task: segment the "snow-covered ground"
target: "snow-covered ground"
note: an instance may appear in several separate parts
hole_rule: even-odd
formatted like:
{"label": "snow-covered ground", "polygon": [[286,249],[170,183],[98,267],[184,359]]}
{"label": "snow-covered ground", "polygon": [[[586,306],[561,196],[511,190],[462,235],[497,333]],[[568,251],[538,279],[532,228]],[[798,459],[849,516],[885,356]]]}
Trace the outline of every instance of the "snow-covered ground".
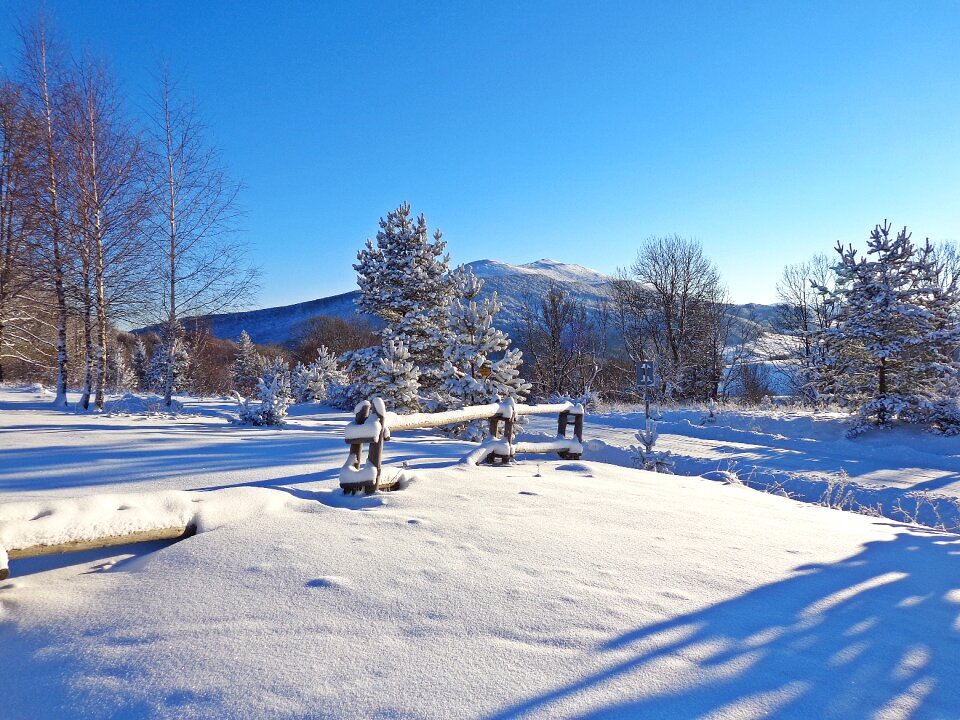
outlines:
{"label": "snow-covered ground", "polygon": [[[121,514],[152,506],[173,513],[196,513],[202,532],[177,544],[158,543],[11,562],[12,577],[0,586],[0,717],[303,717],[960,718],[960,539],[954,535],[817,506],[697,477],[663,476],[595,461],[633,438],[628,414],[588,419],[585,461],[529,460],[505,468],[458,465],[469,445],[426,434],[401,433],[386,447],[389,466],[407,462],[418,479],[402,492],[355,498],[339,494],[336,478],[346,453],[341,430],[348,416],[320,408],[299,408],[285,430],[230,426],[230,403],[191,401],[179,418],[134,414],[84,415],[55,411],[36,393],[6,390],[0,392],[0,533],[7,543],[31,523],[65,528],[80,509]],[[762,446],[733,427],[678,433],[664,426],[663,445],[697,442],[714,463],[727,461],[731,444]],[[846,440],[812,437],[806,461],[782,440],[755,454],[813,463],[821,444],[828,452],[820,470],[871,455],[839,452]],[[900,466],[931,465],[911,457]]]}
{"label": "snow-covered ground", "polygon": [[[707,409],[676,408],[657,413],[659,436],[656,449],[670,452],[678,473],[692,476],[729,470],[751,487],[772,488],[808,501],[858,507],[898,520],[915,519],[931,526],[942,525],[950,529],[960,528],[960,437],[937,436],[911,427],[874,431],[853,439],[845,438],[848,422],[842,414],[789,409],[748,410],[720,408],[712,421]],[[633,465],[629,445],[636,444],[635,431],[645,423],[642,409],[591,412],[587,419],[588,457],[615,464]],[[536,419],[529,430],[543,434],[553,431],[543,419]]]}

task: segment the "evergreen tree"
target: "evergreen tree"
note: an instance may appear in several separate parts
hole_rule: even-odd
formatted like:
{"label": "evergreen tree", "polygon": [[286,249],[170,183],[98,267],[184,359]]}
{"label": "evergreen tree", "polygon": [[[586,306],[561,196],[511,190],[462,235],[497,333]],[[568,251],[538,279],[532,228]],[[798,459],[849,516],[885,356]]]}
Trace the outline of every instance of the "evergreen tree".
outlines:
{"label": "evergreen tree", "polygon": [[256,406],[252,406],[249,399],[242,399],[235,393],[240,406],[239,421],[244,424],[276,426],[282,426],[285,422],[288,408],[293,399],[291,392],[291,373],[285,360],[279,356],[267,364],[257,384],[256,395],[260,403]]}
{"label": "evergreen tree", "polygon": [[239,337],[237,355],[232,367],[234,389],[242,395],[247,396],[251,394],[257,389],[259,381],[266,365],[265,359],[256,349],[248,333],[244,329]]}
{"label": "evergreen tree", "polygon": [[113,348],[107,357],[107,384],[110,389],[116,392],[130,389],[136,387],[138,383],[138,379],[126,362],[122,348],[118,346]]}
{"label": "evergreen tree", "polygon": [[510,338],[506,333],[494,327],[494,319],[502,307],[495,295],[482,301],[476,300],[484,283],[469,271],[459,277],[458,297],[449,309],[447,325],[450,331],[444,349],[444,388],[451,403],[461,407],[492,402],[512,398],[518,401],[526,396],[531,386],[519,376],[522,359],[522,351],[510,347]]}
{"label": "evergreen tree", "polygon": [[392,342],[400,343],[408,350],[413,364],[420,370],[423,390],[436,392],[442,387],[443,345],[436,342],[437,333],[444,330],[447,310],[455,284],[455,279],[449,268],[449,256],[444,253],[446,244],[437,230],[431,239],[423,214],[412,220],[410,204],[405,203],[381,220],[375,244],[370,239],[358,254],[358,261],[355,265],[361,294],[358,304],[360,311],[382,318],[387,324],[382,333],[384,349]]}
{"label": "evergreen tree", "polygon": [[291,373],[291,392],[293,400],[296,404],[313,402],[317,400],[318,390],[322,395],[323,389],[319,382],[319,378],[314,364],[305,365],[301,362],[297,362]]}
{"label": "evergreen tree", "polygon": [[894,236],[887,221],[871,232],[866,257],[858,258],[856,250],[838,244],[837,291],[843,296],[837,323],[822,334],[826,360],[823,373],[837,394],[858,409],[860,420],[854,428],[854,434],[871,425],[885,426],[898,419],[929,424],[949,433],[960,429],[960,419],[952,415],[951,402],[960,381],[960,366],[951,354],[960,340],[960,329],[950,313],[958,299],[937,282],[938,270],[930,242],[918,249],[905,228]]}
{"label": "evergreen tree", "polygon": [[135,389],[142,390],[148,389],[147,378],[149,367],[149,362],[146,347],[142,340],[138,337],[132,354],[131,369],[136,381]]}
{"label": "evergreen tree", "polygon": [[336,407],[344,409],[351,409],[359,402],[370,398],[370,379],[375,373],[375,367],[379,362],[380,355],[382,350],[381,346],[374,346],[352,351],[347,351],[340,356],[340,361],[343,365],[343,372],[349,381],[339,391],[330,395],[328,399]]}
{"label": "evergreen tree", "polygon": [[[169,382],[170,392],[178,392],[187,388],[189,384],[190,356],[187,346],[182,337],[182,328],[177,324],[174,329],[174,335],[172,340],[169,336],[168,327],[164,326],[164,334],[160,342],[155,347],[149,363],[146,379],[147,389],[158,394],[165,394]],[[173,365],[168,376],[168,371],[169,358],[173,358]],[[171,341],[173,344],[172,351],[170,345]]]}
{"label": "evergreen tree", "polygon": [[339,396],[348,382],[347,374],[338,367],[336,356],[325,346],[321,345],[317,351],[317,359],[308,365],[299,362],[291,374],[291,388],[296,403],[315,402],[321,402],[333,399]]}
{"label": "evergreen tree", "polygon": [[349,381],[346,373],[339,367],[336,356],[325,346],[321,345],[317,351],[317,359],[313,364],[317,372],[319,383],[323,391],[315,396],[318,401],[326,401],[331,400],[341,393]]}
{"label": "evergreen tree", "polygon": [[383,399],[388,409],[415,411],[419,409],[420,372],[414,363],[408,350],[402,341],[392,339],[385,341],[378,355],[373,359],[368,368],[364,385],[365,393],[368,397],[378,396]]}

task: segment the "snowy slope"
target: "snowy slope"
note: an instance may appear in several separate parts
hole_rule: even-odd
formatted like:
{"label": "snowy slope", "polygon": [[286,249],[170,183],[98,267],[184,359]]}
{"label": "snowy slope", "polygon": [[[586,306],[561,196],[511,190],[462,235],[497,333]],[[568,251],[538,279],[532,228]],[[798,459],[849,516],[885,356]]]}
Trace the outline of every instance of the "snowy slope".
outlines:
{"label": "snowy slope", "polygon": [[[516,718],[953,718],[960,707],[958,537],[826,509],[698,478],[665,477],[595,462],[527,461],[504,469],[450,464],[464,444],[406,435],[388,445],[388,463],[411,462],[419,479],[402,493],[344,499],[333,478],[344,453],[341,416],[322,411],[293,418],[289,431],[227,427],[216,404],[194,403],[181,419],[79,416],[54,412],[17,393],[2,393],[2,438],[15,438],[17,466],[0,472],[2,496],[17,503],[46,503],[35,523],[64,514],[72,504],[69,495],[180,487],[255,485],[255,491],[209,490],[192,494],[219,517],[189,540],[14,562],[12,578],[0,584],[0,717],[63,717],[210,718]],[[12,444],[0,439],[0,462]],[[73,451],[46,456],[74,441]]]}
{"label": "snowy slope", "polygon": [[542,260],[524,265],[515,265],[489,260],[481,260],[468,264],[474,273],[484,280],[483,294],[496,293],[503,306],[499,319],[501,326],[513,335],[517,334],[527,307],[546,295],[552,286],[559,284],[574,298],[585,305],[589,313],[596,312],[601,302],[609,296],[609,288],[607,284],[611,278],[593,270],[577,265],[565,264],[550,260]]}
{"label": "snowy slope", "polygon": [[[565,289],[592,309],[606,293],[604,284],[610,280],[608,276],[585,267],[548,260],[542,260],[524,265],[512,265],[492,260],[480,260],[468,264],[477,276],[487,281],[481,297],[488,296],[496,290],[505,310],[499,319],[500,327],[510,332],[516,332],[523,307],[530,299],[542,296],[553,283],[561,283]],[[256,343],[284,344],[295,338],[304,322],[320,314],[344,318],[355,318],[358,314],[356,304],[359,292],[355,291],[292,305],[242,312],[204,316],[196,319],[207,323],[215,336],[235,340],[245,328]],[[375,328],[380,325],[379,319],[366,317]]]}
{"label": "snowy slope", "polygon": [[[467,263],[474,273],[486,282],[481,298],[496,292],[504,308],[498,320],[499,327],[514,336],[518,333],[525,307],[543,297],[552,285],[559,284],[577,300],[585,304],[589,313],[595,313],[603,300],[609,297],[611,276],[579,265],[544,259],[521,265],[517,265],[486,259]],[[256,343],[285,344],[297,336],[304,322],[319,315],[352,318],[357,317],[356,301],[360,293],[355,291],[292,305],[241,312],[204,316],[196,319],[208,324],[213,334],[218,337],[235,340],[245,328]],[[748,321],[767,327],[773,315],[773,306],[750,304],[732,307],[734,312]],[[373,327],[380,327],[380,321],[376,318],[366,317]]]}
{"label": "snowy slope", "polygon": [[[189,326],[191,322],[201,322],[207,325],[215,337],[236,341],[242,331],[246,330],[254,342],[262,344],[284,344],[299,334],[304,323],[312,318],[322,315],[345,318],[355,318],[357,314],[355,302],[359,292],[351,292],[290,305],[240,312],[209,315],[186,319],[184,323]],[[367,317],[373,327],[381,325],[379,319]],[[156,330],[154,326],[142,330]]]}
{"label": "snowy slope", "polygon": [[613,277],[580,265],[564,263],[548,259],[543,259],[522,265],[513,265],[493,260],[479,260],[467,264],[478,277],[488,278],[524,276],[541,276],[560,283],[572,283],[597,286],[610,282]]}

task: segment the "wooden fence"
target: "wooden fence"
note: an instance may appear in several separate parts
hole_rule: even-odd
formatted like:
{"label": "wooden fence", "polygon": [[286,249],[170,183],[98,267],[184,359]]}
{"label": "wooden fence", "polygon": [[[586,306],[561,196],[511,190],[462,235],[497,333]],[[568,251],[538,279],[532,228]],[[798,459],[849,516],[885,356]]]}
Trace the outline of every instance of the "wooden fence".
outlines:
{"label": "wooden fence", "polygon": [[[579,459],[582,453],[584,410],[581,404],[563,403],[536,405],[517,404],[511,400],[444,412],[401,415],[387,411],[381,397],[357,404],[354,420],[347,425],[344,432],[345,441],[350,447],[348,458],[340,472],[340,487],[348,494],[395,489],[398,479],[384,480],[382,476],[384,445],[395,431],[436,428],[479,420],[489,420],[489,438],[464,458],[473,463],[509,463],[517,453],[557,452],[562,459]],[[514,425],[518,416],[554,413],[558,415],[558,435],[553,441],[514,443],[513,438]],[[572,437],[566,437],[572,421]],[[367,449],[364,459],[364,445]]]}

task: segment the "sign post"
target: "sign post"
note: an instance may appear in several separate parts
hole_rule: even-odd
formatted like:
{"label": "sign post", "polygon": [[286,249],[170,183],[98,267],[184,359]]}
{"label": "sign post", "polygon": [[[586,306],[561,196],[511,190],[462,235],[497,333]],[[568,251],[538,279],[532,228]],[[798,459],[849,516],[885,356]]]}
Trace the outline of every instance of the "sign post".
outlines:
{"label": "sign post", "polygon": [[643,388],[644,401],[645,407],[645,417],[649,420],[650,415],[649,410],[649,389],[654,385],[654,367],[651,361],[638,362],[636,366],[637,376],[637,386]]}

